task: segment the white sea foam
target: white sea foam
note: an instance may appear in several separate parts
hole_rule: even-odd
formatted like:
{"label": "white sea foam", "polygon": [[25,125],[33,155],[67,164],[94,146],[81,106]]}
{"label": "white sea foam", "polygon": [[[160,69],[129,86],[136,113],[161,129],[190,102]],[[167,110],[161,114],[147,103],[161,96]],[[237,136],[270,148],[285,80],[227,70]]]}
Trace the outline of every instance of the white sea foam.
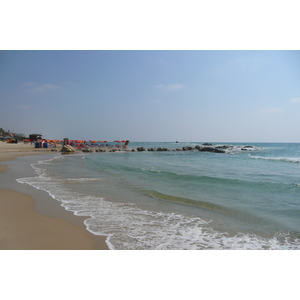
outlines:
{"label": "white sea foam", "polygon": [[271,157],[255,156],[249,155],[250,158],[255,159],[270,160],[275,161],[279,161],[295,163],[300,163],[300,158],[292,157]]}
{"label": "white sea foam", "polygon": [[110,249],[203,249],[300,249],[299,241],[290,243],[287,236],[283,242],[276,236],[268,239],[253,235],[240,233],[235,236],[230,236],[225,232],[220,232],[212,228],[209,223],[198,217],[187,216],[183,214],[175,213],[156,212],[138,208],[134,203],[117,203],[105,200],[104,198],[92,196],[82,195],[68,190],[61,180],[38,176],[40,177],[26,178],[18,179],[18,182],[29,184],[38,189],[45,190],[53,198],[61,202],[61,205],[67,210],[71,211],[76,215],[89,217],[84,222],[88,231],[96,235],[102,235],[107,237],[106,242]]}
{"label": "white sea foam", "polygon": [[70,178],[72,179],[68,179],[64,182],[69,183],[84,182],[91,182],[98,181],[102,181],[102,178]]}
{"label": "white sea foam", "polygon": [[257,146],[250,146],[244,145],[246,146],[238,145],[225,145],[225,148],[224,145],[216,145],[215,147],[220,149],[228,153],[233,154],[243,152],[249,152],[258,151],[263,149],[263,147]]}
{"label": "white sea foam", "polygon": [[[95,217],[85,220],[88,229],[93,233],[101,235],[110,235],[110,239],[111,249],[170,249],[236,249],[300,249],[299,243],[292,244],[286,239],[283,243],[275,236],[270,239],[263,238],[255,235],[240,234],[231,237],[226,233],[219,232],[210,227],[208,223],[197,217],[188,217],[184,215],[165,213],[158,213],[139,209],[134,206],[124,206],[124,204],[107,203],[107,201],[103,201],[102,211]],[[112,215],[108,220],[107,215]]]}

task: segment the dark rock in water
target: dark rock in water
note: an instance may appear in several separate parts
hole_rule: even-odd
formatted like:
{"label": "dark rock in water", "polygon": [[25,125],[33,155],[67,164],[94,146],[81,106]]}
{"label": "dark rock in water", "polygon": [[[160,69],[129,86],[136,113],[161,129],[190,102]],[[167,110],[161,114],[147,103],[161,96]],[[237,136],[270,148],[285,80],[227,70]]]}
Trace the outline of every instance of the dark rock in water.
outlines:
{"label": "dark rock in water", "polygon": [[148,151],[157,151],[157,149],[155,148],[148,148]]}
{"label": "dark rock in water", "polygon": [[197,149],[200,151],[205,152],[220,153],[226,153],[225,151],[210,147],[201,147]]}
{"label": "dark rock in water", "polygon": [[187,150],[194,150],[196,148],[189,146],[187,146]]}
{"label": "dark rock in water", "polygon": [[133,152],[137,152],[139,150],[135,149],[130,150]]}
{"label": "dark rock in water", "polygon": [[142,151],[146,151],[146,148],[144,147],[139,147],[138,146],[137,151],[141,152]]}
{"label": "dark rock in water", "polygon": [[223,149],[230,149],[234,147],[227,145],[223,145],[221,146],[216,146],[216,148]]}
{"label": "dark rock in water", "polygon": [[187,147],[182,147],[183,152],[184,151],[187,151],[188,150]]}
{"label": "dark rock in water", "polygon": [[205,143],[201,145],[209,146],[212,146],[214,144],[209,143]]}
{"label": "dark rock in water", "polygon": [[176,148],[176,151],[182,151],[182,149],[180,148]]}
{"label": "dark rock in water", "polygon": [[159,147],[158,149],[157,147],[157,151],[168,151],[168,149],[167,148],[163,148]]}

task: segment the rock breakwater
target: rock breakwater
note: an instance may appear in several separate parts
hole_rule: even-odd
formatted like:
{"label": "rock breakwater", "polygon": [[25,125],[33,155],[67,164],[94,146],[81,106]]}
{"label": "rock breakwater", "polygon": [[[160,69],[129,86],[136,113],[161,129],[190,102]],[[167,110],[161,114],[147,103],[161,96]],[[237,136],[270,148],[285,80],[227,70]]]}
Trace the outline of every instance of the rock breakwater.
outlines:
{"label": "rock breakwater", "polygon": [[212,147],[203,147],[199,146],[193,147],[189,146],[185,146],[185,147],[173,149],[164,148],[158,147],[160,148],[150,148],[146,149],[145,147],[139,147],[130,151],[134,152],[151,151],[197,151],[217,153],[226,153],[226,151],[222,150]]}
{"label": "rock breakwater", "polygon": [[[185,146],[181,148],[171,149],[165,148],[167,147],[161,147],[155,148],[153,147],[149,148],[143,147],[131,148],[123,148],[123,149],[112,147],[114,148],[101,148],[95,149],[95,152],[99,153],[108,152],[120,152],[118,151],[127,152],[143,152],[147,151],[154,152],[179,151],[195,151],[215,153],[227,153],[233,151],[252,151],[256,149],[254,146],[244,146],[222,145],[215,145],[207,143],[204,144],[195,146]],[[90,149],[85,149],[80,151],[87,152],[94,152]],[[69,152],[68,150],[68,153],[75,153],[71,151]],[[65,151],[67,150],[66,148]]]}

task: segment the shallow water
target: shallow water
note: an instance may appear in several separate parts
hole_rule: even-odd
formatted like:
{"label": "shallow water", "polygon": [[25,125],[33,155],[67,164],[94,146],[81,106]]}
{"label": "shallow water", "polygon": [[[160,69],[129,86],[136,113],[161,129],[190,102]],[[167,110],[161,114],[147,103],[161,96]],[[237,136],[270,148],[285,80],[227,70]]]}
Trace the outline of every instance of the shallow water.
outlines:
{"label": "shallow water", "polygon": [[[87,229],[94,234],[107,236],[107,243],[110,249],[300,249],[300,144],[225,144],[232,146],[223,153],[211,153],[194,150],[189,151],[96,153],[61,156],[32,165],[38,176],[18,179],[19,182],[29,184],[37,188],[45,190],[55,199],[61,202],[64,207],[78,215],[88,216],[85,222]],[[198,145],[198,143],[131,143],[130,147],[165,147],[172,149]]]}

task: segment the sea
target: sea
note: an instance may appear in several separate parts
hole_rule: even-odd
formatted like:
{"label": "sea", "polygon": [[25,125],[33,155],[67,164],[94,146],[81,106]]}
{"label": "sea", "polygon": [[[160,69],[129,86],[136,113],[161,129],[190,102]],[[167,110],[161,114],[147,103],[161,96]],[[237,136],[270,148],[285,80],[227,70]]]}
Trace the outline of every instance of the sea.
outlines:
{"label": "sea", "polygon": [[[105,236],[108,248],[112,250],[281,250],[300,250],[300,143],[213,143],[207,147],[217,147],[226,153],[203,152],[193,148],[197,146],[205,147],[199,142],[132,142],[127,146],[129,150],[144,147],[146,151],[133,152],[129,151],[81,153],[66,155],[57,154],[55,157],[32,164],[36,176],[16,179],[20,183],[30,185],[37,189],[44,190],[52,197],[51,201],[57,201],[67,210],[77,215],[86,217],[84,223],[88,231],[96,235]],[[174,151],[147,151],[148,148],[168,148]],[[174,150],[192,146],[193,150],[183,151]]]}

